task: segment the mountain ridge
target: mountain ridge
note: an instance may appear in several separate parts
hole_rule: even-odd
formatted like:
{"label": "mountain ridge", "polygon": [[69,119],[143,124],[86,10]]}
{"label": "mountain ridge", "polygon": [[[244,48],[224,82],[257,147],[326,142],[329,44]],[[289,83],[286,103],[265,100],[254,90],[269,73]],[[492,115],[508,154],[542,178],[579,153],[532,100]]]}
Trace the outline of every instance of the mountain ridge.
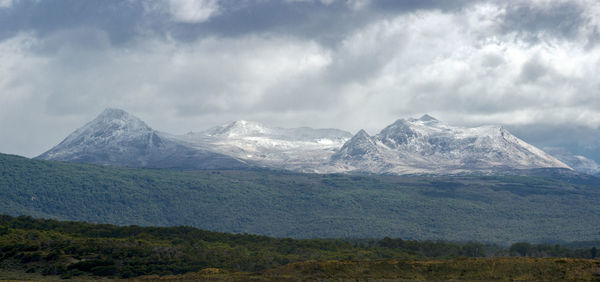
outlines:
{"label": "mountain ridge", "polygon": [[258,122],[241,120],[210,128],[204,131],[178,135],[155,131],[140,119],[122,110],[109,108],[93,120],[76,130],[55,147],[37,157],[41,159],[78,162],[88,162],[107,165],[162,168],[199,169],[247,168],[256,167],[314,173],[428,174],[459,174],[467,172],[497,173],[515,170],[552,167],[572,169],[569,166],[511,134],[501,126],[483,126],[472,128],[451,126],[427,114],[417,118],[399,119],[372,136],[362,130],[353,135],[348,132],[337,129],[289,128],[271,127]]}

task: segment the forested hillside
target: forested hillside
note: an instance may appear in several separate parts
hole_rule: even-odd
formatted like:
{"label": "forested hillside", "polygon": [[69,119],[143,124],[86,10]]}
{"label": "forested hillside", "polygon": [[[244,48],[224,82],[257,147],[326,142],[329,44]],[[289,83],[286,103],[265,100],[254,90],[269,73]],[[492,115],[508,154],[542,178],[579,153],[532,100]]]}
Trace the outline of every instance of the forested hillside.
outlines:
{"label": "forested hillside", "polygon": [[125,225],[129,224],[162,226],[187,225],[215,231],[258,234],[281,237],[310,238],[316,237],[339,238],[381,238],[385,236],[419,240],[432,239],[510,243],[519,241],[542,242],[599,240],[600,236],[597,224],[600,220],[600,183],[597,178],[559,175],[551,177],[491,176],[459,176],[453,177],[328,175],[304,174],[276,171],[180,171],[125,168],[35,160],[9,155],[0,155],[0,213],[70,220],[78,220]]}

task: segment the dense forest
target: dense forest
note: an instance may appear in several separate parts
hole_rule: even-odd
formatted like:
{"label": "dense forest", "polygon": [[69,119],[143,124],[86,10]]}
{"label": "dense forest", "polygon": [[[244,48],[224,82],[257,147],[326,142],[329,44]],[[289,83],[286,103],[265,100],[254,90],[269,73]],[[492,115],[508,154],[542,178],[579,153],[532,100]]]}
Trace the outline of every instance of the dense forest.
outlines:
{"label": "dense forest", "polygon": [[[255,235],[212,232],[189,227],[156,227],[120,226],[79,222],[66,222],[22,216],[18,217],[0,216],[0,278],[7,273],[28,273],[32,275],[47,275],[68,278],[76,276],[136,277],[143,275],[167,275],[191,273],[213,268],[231,272],[265,273],[290,264],[339,261],[354,262],[380,262],[384,260],[403,260],[422,261],[428,259],[476,258],[506,256],[529,257],[595,258],[599,256],[596,246],[600,246],[600,242],[587,242],[585,248],[568,248],[560,245],[532,244],[524,242],[515,243],[510,246],[502,246],[470,242],[460,243],[437,241],[418,241],[388,238],[352,240],[330,239],[308,239],[275,238]],[[399,262],[387,261],[394,264]]]}
{"label": "dense forest", "polygon": [[223,232],[261,234],[269,236],[300,238],[373,238],[393,237],[414,240],[467,240],[505,244],[523,241],[538,243],[600,240],[598,225],[600,221],[600,182],[597,178],[571,175],[515,176],[452,176],[442,177],[420,176],[327,175],[294,173],[282,171],[238,171],[232,170],[210,171],[182,171],[124,168],[34,160],[16,156],[0,154],[0,214],[6,214],[123,225],[160,226],[182,225]]}

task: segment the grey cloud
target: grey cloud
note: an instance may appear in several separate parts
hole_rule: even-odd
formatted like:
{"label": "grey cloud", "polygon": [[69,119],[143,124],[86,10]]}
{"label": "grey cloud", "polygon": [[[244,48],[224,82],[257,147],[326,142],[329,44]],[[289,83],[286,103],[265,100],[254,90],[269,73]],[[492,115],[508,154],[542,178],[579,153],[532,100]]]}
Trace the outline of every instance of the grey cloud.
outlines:
{"label": "grey cloud", "polygon": [[112,43],[118,44],[129,40],[137,34],[138,22],[143,14],[143,8],[138,1],[124,1],[112,0],[102,1],[98,0],[80,1],[74,0],[50,1],[21,0],[14,2],[13,7],[0,13],[0,39],[11,37],[21,32],[33,31],[41,36],[61,30],[82,27],[101,29],[107,32]]}
{"label": "grey cloud", "polygon": [[522,66],[520,78],[522,82],[529,83],[535,83],[541,78],[548,74],[551,70],[546,66],[541,63],[535,56],[529,60]]}
{"label": "grey cloud", "polygon": [[[9,38],[20,32],[33,31],[42,36],[64,29],[84,27],[104,30],[113,44],[123,44],[142,36],[150,34],[154,36],[169,37],[186,42],[191,42],[207,36],[238,36],[253,33],[274,33],[309,38],[328,44],[335,44],[353,30],[371,21],[421,9],[450,9],[464,6],[468,1],[431,1],[374,1],[365,9],[358,11],[351,11],[344,1],[338,0],[326,5],[318,1],[300,1],[288,2],[272,0],[242,1],[238,0],[201,1],[216,12],[206,16],[201,13],[196,15],[200,20],[192,20],[195,13],[190,13],[190,20],[185,20],[186,15],[176,11],[188,11],[193,9],[174,9],[181,5],[170,5],[171,1],[134,0],[130,1],[108,0],[95,0],[81,1],[75,0],[53,1],[20,0],[14,3],[13,8],[0,10],[0,38]],[[182,19],[176,20],[179,13]],[[180,4],[189,2],[175,1]]]}
{"label": "grey cloud", "polygon": [[480,63],[482,67],[488,70],[492,70],[500,66],[506,62],[504,58],[501,56],[497,54],[489,53],[491,54],[486,54],[482,56],[481,61],[481,63]]}
{"label": "grey cloud", "polygon": [[[569,36],[571,31],[590,27],[578,8],[568,6],[565,11],[545,10],[522,3],[453,1],[374,1],[359,10],[351,10],[340,0],[326,5],[318,1],[298,2],[220,0],[219,12],[205,21],[191,22],[174,21],[165,9],[148,9],[149,1],[87,1],[35,2],[23,0],[13,8],[0,11],[0,24],[7,23],[0,31],[0,128],[5,136],[23,136],[26,127],[43,142],[25,143],[14,138],[0,141],[0,151],[35,155],[56,142],[106,107],[119,107],[131,111],[157,129],[177,133],[200,129],[237,119],[254,119],[279,126],[334,127],[354,131],[364,127],[372,134],[398,118],[428,113],[452,123],[475,125],[486,123],[533,127],[537,124],[568,126],[574,124],[588,129],[600,126],[599,100],[596,96],[600,83],[596,77],[600,60],[600,49],[593,46],[584,47],[587,39],[581,36]],[[538,143],[550,137],[549,133],[518,128],[516,132]],[[14,126],[25,109],[36,112],[23,120],[22,126]],[[569,12],[579,19],[571,26],[566,23]],[[588,131],[580,130],[572,135],[596,136]],[[559,28],[551,25],[552,19],[559,21]],[[593,137],[585,143],[594,148]]]}
{"label": "grey cloud", "polygon": [[452,11],[456,11],[461,9],[472,4],[478,1],[468,0],[458,0],[454,1],[438,0],[407,0],[403,1],[389,0],[381,0],[377,1],[373,1],[370,6],[375,9],[387,12],[412,12],[416,10],[428,10],[432,9],[439,10]]}
{"label": "grey cloud", "polygon": [[526,39],[531,42],[539,42],[542,33],[550,33],[567,38],[573,38],[579,35],[579,30],[586,22],[582,15],[584,7],[578,2],[557,2],[558,3],[540,6],[536,6],[526,2],[508,2],[503,20],[503,32],[518,32]]}

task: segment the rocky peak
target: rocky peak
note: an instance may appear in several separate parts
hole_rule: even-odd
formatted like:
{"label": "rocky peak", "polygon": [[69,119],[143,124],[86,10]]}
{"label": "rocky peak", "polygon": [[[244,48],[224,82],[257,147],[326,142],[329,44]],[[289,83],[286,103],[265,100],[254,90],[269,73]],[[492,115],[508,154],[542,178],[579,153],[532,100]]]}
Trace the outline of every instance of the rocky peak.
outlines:
{"label": "rocky peak", "polygon": [[417,120],[428,122],[429,121],[438,121],[437,119],[427,114],[426,114],[422,116]]}

